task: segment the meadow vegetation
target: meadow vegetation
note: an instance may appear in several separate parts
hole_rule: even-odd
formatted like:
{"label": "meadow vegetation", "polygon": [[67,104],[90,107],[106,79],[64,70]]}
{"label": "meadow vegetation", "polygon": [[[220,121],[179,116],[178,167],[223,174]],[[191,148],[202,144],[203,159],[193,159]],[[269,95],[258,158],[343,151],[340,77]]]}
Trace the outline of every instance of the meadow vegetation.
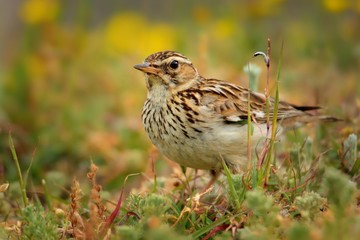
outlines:
{"label": "meadow vegetation", "polygon": [[[313,239],[353,239],[360,234],[360,32],[360,0],[342,0],[296,1],[292,0],[246,1],[225,1],[220,7],[218,1],[156,1],[153,5],[145,1],[123,1],[107,3],[100,1],[86,2],[29,0],[7,6],[15,13],[5,14],[6,8],[1,8],[0,16],[13,24],[1,27],[0,69],[0,239],[288,239],[292,240]],[[150,143],[143,129],[140,114],[147,93],[143,77],[132,66],[143,61],[146,56],[159,50],[178,50],[191,59],[202,75],[234,82],[262,92],[268,87],[272,96],[279,94],[280,98],[298,105],[321,105],[323,114],[334,116],[343,120],[335,123],[318,123],[291,130],[282,136],[273,136],[269,141],[264,162],[260,164],[255,154],[249,162],[249,171],[234,176],[224,167],[224,173],[209,190],[203,190],[210,178],[209,172],[183,168],[161,156]],[[266,77],[268,69],[261,58],[254,58],[253,54],[258,51],[267,52],[267,38],[271,39],[271,60],[269,86]]]}

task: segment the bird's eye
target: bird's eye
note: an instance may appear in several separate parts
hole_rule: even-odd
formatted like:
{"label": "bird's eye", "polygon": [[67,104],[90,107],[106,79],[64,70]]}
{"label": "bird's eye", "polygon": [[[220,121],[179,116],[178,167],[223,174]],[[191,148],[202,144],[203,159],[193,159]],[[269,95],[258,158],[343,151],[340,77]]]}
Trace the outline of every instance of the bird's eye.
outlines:
{"label": "bird's eye", "polygon": [[173,69],[177,69],[179,65],[178,61],[176,60],[175,60],[170,63],[170,67]]}

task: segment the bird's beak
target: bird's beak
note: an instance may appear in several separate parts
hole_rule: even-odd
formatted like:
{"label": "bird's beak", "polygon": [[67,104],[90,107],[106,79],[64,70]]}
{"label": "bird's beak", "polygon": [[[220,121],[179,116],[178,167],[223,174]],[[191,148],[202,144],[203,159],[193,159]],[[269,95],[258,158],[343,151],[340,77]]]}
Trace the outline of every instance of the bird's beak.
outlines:
{"label": "bird's beak", "polygon": [[144,63],[135,65],[134,68],[141,71],[145,73],[156,74],[157,74],[161,71],[159,69],[149,65],[151,64],[147,62]]}

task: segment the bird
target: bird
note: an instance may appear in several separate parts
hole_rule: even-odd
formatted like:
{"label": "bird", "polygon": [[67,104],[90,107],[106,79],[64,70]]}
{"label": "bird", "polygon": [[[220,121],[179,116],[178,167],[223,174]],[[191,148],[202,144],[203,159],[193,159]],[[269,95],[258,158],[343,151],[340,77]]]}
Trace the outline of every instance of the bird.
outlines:
{"label": "bird", "polygon": [[[146,132],[151,141],[163,155],[184,167],[196,169],[209,170],[214,174],[222,172],[224,162],[233,175],[247,170],[248,132],[248,112],[249,108],[252,124],[251,144],[253,151],[258,146],[262,146],[268,137],[267,133],[272,128],[271,123],[274,117],[275,98],[268,97],[268,114],[266,104],[267,100],[265,94],[252,91],[245,87],[225,81],[201,76],[189,58],[176,51],[162,51],[149,55],[143,63],[135,65],[134,68],[144,73],[147,90],[147,98],[144,104],[142,114],[142,121]],[[277,119],[278,125],[277,130],[282,131],[292,126],[296,126],[319,120],[334,120],[335,118],[311,112],[320,108],[316,106],[299,106],[283,101],[278,101]]]}

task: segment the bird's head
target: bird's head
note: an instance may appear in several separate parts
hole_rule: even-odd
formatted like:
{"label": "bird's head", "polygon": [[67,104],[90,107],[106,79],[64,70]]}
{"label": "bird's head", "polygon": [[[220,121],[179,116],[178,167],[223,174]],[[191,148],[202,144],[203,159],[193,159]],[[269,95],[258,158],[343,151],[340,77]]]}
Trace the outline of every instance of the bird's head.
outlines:
{"label": "bird's head", "polygon": [[135,65],[134,68],[143,72],[145,76],[146,81],[148,90],[151,91],[155,87],[165,87],[165,89],[172,91],[180,91],[186,89],[194,84],[199,79],[199,75],[196,69],[188,58],[181,54],[173,51],[163,51],[152,54],[145,59],[144,63]]}

